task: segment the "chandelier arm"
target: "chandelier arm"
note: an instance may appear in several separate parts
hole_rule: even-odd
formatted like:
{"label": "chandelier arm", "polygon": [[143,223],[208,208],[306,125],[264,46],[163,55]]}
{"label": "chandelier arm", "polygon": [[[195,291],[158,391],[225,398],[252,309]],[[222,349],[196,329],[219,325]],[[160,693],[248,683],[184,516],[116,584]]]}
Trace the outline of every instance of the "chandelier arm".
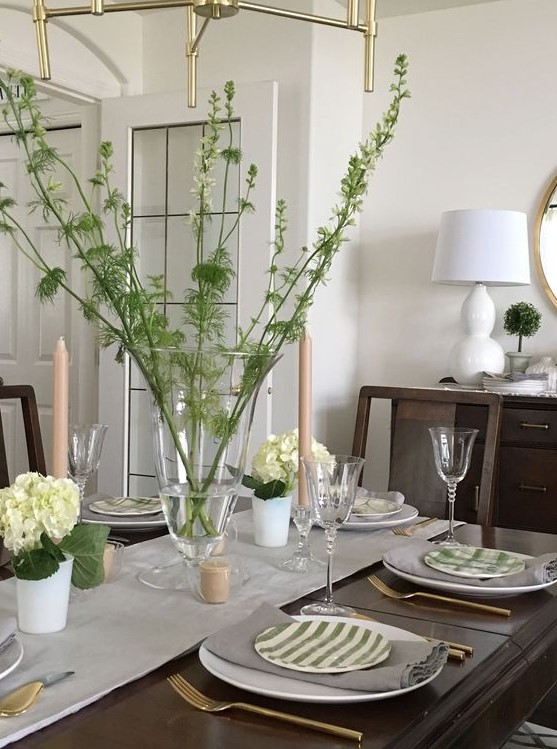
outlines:
{"label": "chandelier arm", "polygon": [[46,8],[44,4],[44,0],[33,0],[33,12],[32,16],[35,27],[38,53],[39,69],[40,78],[43,80],[50,80],[51,76],[47,31],[46,25],[48,18]]}
{"label": "chandelier arm", "polygon": [[348,0],[347,11],[347,18],[346,25],[350,28],[357,28],[359,24],[359,0]]}
{"label": "chandelier arm", "polygon": [[[205,17],[202,25],[199,31],[191,43],[191,48],[193,52],[197,53],[198,51],[199,43],[209,23],[212,19],[209,17]],[[192,9],[188,8],[188,13],[191,11],[194,16],[195,16]]]}
{"label": "chandelier arm", "polygon": [[188,107],[192,108],[196,108],[197,88],[197,69],[198,51],[194,47],[196,39],[197,18],[193,11],[193,7],[189,5],[186,9],[186,23],[187,41],[186,50],[187,72],[188,98]]}
{"label": "chandelier arm", "polygon": [[364,89],[365,92],[373,92],[374,88],[374,64],[375,38],[377,34],[377,24],[375,20],[375,14],[376,0],[367,0],[366,7],[366,31],[364,32],[365,46]]}
{"label": "chandelier arm", "polygon": [[[116,3],[104,6],[104,14],[118,12],[150,10],[176,8],[193,6],[193,0],[151,0],[144,2],[132,0],[133,1]],[[91,5],[85,6],[77,6],[53,8],[45,8],[46,19],[91,14]]]}
{"label": "chandelier arm", "polygon": [[244,2],[244,0],[239,0],[239,8],[276,16],[297,20],[301,20],[331,26],[338,28],[349,29],[365,33],[367,29],[366,24],[359,24],[353,28],[347,26],[347,22],[344,20],[321,16],[268,6],[257,4],[259,3]]}

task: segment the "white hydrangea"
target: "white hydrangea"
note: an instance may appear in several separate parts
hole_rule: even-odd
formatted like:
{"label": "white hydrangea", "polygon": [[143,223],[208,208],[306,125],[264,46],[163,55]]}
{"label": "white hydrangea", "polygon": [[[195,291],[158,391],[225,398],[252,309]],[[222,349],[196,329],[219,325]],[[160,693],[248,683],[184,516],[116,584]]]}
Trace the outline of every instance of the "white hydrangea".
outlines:
{"label": "white hydrangea", "polygon": [[[275,480],[282,480],[286,485],[284,495],[290,494],[297,484],[298,474],[298,428],[277,436],[271,435],[262,444],[252,460],[252,478],[265,483]],[[312,459],[323,461],[328,459],[330,455],[326,447],[312,438]]]}
{"label": "white hydrangea", "polygon": [[63,539],[76,524],[79,510],[79,489],[71,479],[57,479],[50,476],[44,477],[37,473],[31,472],[19,475],[10,488],[0,489],[0,534],[4,539],[4,545],[16,555],[22,552],[29,551],[40,547],[40,536],[44,531],[52,540]]}

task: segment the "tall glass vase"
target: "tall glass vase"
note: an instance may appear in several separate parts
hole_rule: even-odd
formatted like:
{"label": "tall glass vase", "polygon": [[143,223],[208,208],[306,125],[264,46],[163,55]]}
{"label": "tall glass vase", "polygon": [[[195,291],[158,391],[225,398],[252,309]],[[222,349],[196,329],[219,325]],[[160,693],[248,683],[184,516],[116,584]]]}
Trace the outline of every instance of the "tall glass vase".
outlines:
{"label": "tall glass vase", "polygon": [[277,360],[272,354],[251,354],[198,349],[184,350],[150,350],[142,363],[151,398],[155,464],[163,510],[171,538],[183,561],[177,564],[153,568],[140,573],[141,581],[156,588],[185,589],[191,588],[188,568],[195,567],[207,558],[223,538],[230,516],[234,509],[245,467],[256,399],[263,380]]}

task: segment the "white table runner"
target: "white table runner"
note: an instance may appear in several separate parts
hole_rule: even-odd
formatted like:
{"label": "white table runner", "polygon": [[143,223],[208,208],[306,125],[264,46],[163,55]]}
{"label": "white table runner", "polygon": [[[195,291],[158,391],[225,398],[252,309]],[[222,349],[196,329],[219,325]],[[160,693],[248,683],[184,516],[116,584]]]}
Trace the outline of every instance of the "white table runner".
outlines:
{"label": "white table runner", "polygon": [[[20,716],[0,720],[0,748],[77,711],[118,687],[140,677],[193,648],[212,632],[241,619],[265,601],[281,606],[325,585],[325,568],[306,574],[295,574],[278,569],[278,563],[290,556],[297,538],[296,529],[291,528],[288,548],[266,549],[253,545],[251,528],[251,511],[235,515],[239,538],[231,552],[242,558],[251,577],[226,604],[212,605],[201,603],[192,593],[160,591],[147,587],[136,579],[138,572],[146,567],[169,563],[178,559],[169,537],[163,537],[131,546],[125,550],[123,570],[115,581],[90,591],[71,603],[66,630],[59,633],[44,635],[18,634],[25,651],[22,663],[14,672],[0,682],[0,696],[28,681],[36,679],[49,672],[73,670],[76,675],[46,689],[30,711]],[[383,553],[404,540],[387,529],[370,532],[339,532],[334,562],[334,580],[341,579],[381,559]],[[16,610],[14,579],[0,583],[0,616],[13,615]],[[324,558],[324,538],[322,530],[314,529],[310,535],[312,548]],[[440,530],[430,526],[419,533],[430,537]]]}

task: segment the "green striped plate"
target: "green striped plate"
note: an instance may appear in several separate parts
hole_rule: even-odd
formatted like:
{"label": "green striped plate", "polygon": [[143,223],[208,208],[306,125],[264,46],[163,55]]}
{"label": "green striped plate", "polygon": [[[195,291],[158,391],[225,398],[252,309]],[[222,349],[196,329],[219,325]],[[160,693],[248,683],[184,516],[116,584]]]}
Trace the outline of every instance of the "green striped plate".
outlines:
{"label": "green striped plate", "polygon": [[152,515],[161,512],[162,508],[160,498],[142,497],[107,497],[93,501],[89,505],[89,509],[93,512],[108,515],[121,516],[125,517],[128,516],[132,517],[146,515]]}
{"label": "green striped plate", "polygon": [[367,627],[341,621],[337,622],[314,619],[297,622],[287,622],[268,629],[257,635],[254,645],[259,655],[270,662],[288,669],[316,673],[337,673],[365,669],[376,665],[387,658],[391,649],[391,643],[383,636]]}
{"label": "green striped plate", "polygon": [[525,567],[525,561],[512,553],[490,549],[462,546],[464,547],[447,547],[427,553],[424,558],[424,562],[430,567],[443,572],[460,577],[475,578],[484,578],[501,577],[523,571]]}

